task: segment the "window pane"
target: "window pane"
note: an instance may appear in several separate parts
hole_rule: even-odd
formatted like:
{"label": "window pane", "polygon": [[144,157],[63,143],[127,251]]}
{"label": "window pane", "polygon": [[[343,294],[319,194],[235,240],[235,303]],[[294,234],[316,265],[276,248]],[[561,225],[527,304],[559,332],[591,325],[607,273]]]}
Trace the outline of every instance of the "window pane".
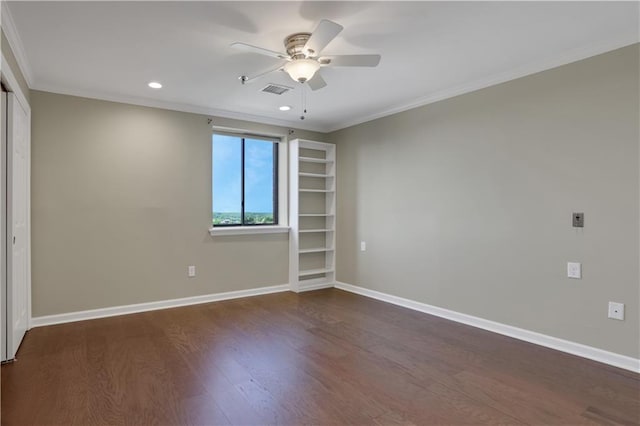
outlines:
{"label": "window pane", "polygon": [[274,199],[274,168],[275,164],[274,151],[274,142],[250,139],[245,139],[245,225],[262,224],[275,224]]}
{"label": "window pane", "polygon": [[213,190],[212,199],[213,225],[237,225],[241,224],[242,180],[242,161],[241,138],[221,135],[213,135],[212,150],[212,186]]}

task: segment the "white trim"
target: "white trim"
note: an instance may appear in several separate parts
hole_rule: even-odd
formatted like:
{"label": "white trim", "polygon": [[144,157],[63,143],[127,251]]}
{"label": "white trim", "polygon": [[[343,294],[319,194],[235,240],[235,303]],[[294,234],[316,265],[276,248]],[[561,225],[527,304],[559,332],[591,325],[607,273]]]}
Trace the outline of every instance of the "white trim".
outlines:
{"label": "white trim", "polygon": [[212,124],[212,130],[215,132],[219,132],[235,134],[239,136],[260,136],[269,138],[280,139],[279,143],[286,143],[288,135],[284,133],[272,133],[260,131],[252,131],[248,129],[237,128],[233,127],[219,126]]}
{"label": "white trim", "polygon": [[289,284],[272,286],[204,295],[174,299],[120,306],[81,311],[61,314],[37,317],[31,318],[31,326],[36,327],[101,318],[170,308],[207,303],[274,293],[289,291]]}
{"label": "white trim", "polygon": [[[637,33],[602,41],[588,46],[570,50],[558,56],[535,62],[507,71],[496,74],[459,86],[444,89],[366,116],[326,126],[320,125],[314,125],[310,122],[297,122],[226,110],[192,105],[169,101],[156,100],[125,95],[106,94],[96,90],[75,89],[36,82],[28,83],[31,89],[61,94],[164,109],[254,122],[258,123],[319,132],[328,133],[440,101],[496,85],[591,57],[621,48],[640,41]],[[23,74],[27,72],[23,68]]]}
{"label": "white trim", "polygon": [[405,103],[402,103],[382,111],[362,117],[341,122],[324,131],[328,133],[412,109],[489,87],[575,62],[624,47],[640,41],[638,34],[631,34],[626,36],[611,39],[580,48],[570,50],[558,56],[544,60],[530,63],[514,69],[492,75],[472,82],[441,90]]}
{"label": "white trim", "polygon": [[[31,195],[31,110],[30,105],[10,66],[3,53],[0,53],[0,73],[2,78],[6,84],[8,89],[15,95],[18,101],[27,113],[28,126],[27,133],[27,189],[28,193],[27,200],[27,217],[29,218],[26,225],[27,243],[27,294],[28,302],[27,325],[27,330],[31,329],[32,302],[31,263],[32,265],[31,254]],[[1,14],[4,16],[6,12]]]}
{"label": "white trim", "polygon": [[[31,159],[32,151],[31,128],[31,110],[29,104],[26,102],[26,108],[28,124],[27,135],[27,193],[28,193],[26,209],[27,219],[26,228],[28,246],[27,251],[27,298],[28,302],[27,321],[27,330],[31,329],[32,303],[32,234],[31,230],[32,226],[31,221]],[[22,93],[19,87],[17,92]]]}
{"label": "white trim", "polygon": [[28,86],[31,88],[34,80],[21,39],[17,31],[7,2],[2,2],[1,21],[1,25],[14,56]]}
{"label": "white trim", "polygon": [[211,236],[216,236],[240,235],[263,234],[285,233],[289,232],[289,226],[240,226],[236,227],[213,227],[208,230]]}
{"label": "white trim", "polygon": [[[301,287],[297,292],[302,292],[334,287],[339,289],[436,316],[546,347],[631,371],[640,373],[640,360],[600,349],[508,325],[403,298],[341,282],[322,283]],[[31,318],[31,327],[37,327],[86,320],[199,304],[288,291],[291,289],[289,284],[212,294],[160,301],[113,307],[37,317]]]}
{"label": "white trim", "polygon": [[182,112],[199,114],[212,117],[215,124],[215,117],[234,119],[256,123],[312,131],[319,132],[323,132],[323,128],[319,126],[315,126],[308,122],[296,122],[257,115],[214,108],[192,105],[176,102],[125,95],[116,95],[103,93],[97,90],[75,89],[49,84],[41,84],[38,82],[34,82],[30,89],[59,94],[88,98],[132,105],[150,107]]}
{"label": "white trim", "polygon": [[535,344],[564,352],[610,365],[635,372],[640,373],[640,359],[633,358],[574,342],[500,323],[438,307],[353,285],[340,282],[336,282],[336,288],[414,310],[486,330]]}
{"label": "white trim", "polygon": [[[321,282],[316,284],[309,284],[307,285],[303,284],[299,284],[298,289],[294,291],[298,293],[303,292],[312,291],[322,289],[331,288],[335,287],[335,283],[329,283],[325,282]],[[322,281],[325,278],[321,278]]]}
{"label": "white trim", "polygon": [[30,117],[31,111],[30,106],[25,94],[23,93],[22,89],[9,64],[3,52],[1,55],[1,73],[8,86],[9,90],[15,94],[18,100],[25,109]]}

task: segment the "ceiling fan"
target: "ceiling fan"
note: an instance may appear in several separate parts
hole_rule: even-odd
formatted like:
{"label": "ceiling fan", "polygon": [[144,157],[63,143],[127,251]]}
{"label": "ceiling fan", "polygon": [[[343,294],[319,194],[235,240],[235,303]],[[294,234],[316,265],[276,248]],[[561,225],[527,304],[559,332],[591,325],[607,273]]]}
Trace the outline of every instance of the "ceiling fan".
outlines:
{"label": "ceiling fan", "polygon": [[232,43],[231,47],[237,49],[269,56],[281,60],[276,66],[251,77],[242,75],[239,79],[244,84],[274,71],[283,70],[295,81],[302,83],[307,83],[312,90],[317,90],[326,86],[326,82],[319,73],[320,67],[376,67],[382,56],[375,54],[320,56],[322,50],[344,29],[340,24],[327,20],[321,20],[313,33],[302,32],[289,35],[285,38],[284,43],[287,54],[262,48],[239,42]]}

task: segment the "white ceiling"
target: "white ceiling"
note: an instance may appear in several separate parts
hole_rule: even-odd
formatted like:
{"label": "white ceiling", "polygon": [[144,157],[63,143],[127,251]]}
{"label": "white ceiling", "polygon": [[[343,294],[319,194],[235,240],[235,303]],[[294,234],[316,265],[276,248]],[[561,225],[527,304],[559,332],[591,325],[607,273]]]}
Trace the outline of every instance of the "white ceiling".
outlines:
{"label": "white ceiling", "polygon": [[[638,2],[253,2],[146,2],[11,2],[7,32],[34,89],[185,110],[324,131],[333,130],[611,50],[638,41]],[[337,68],[321,70],[328,86],[316,92],[306,91],[308,117],[300,122],[301,90],[285,73],[273,73],[250,85],[241,86],[237,77],[274,66],[274,59],[231,49],[228,44],[239,41],[283,52],[282,39],[292,32],[311,31],[323,17],[344,25],[344,31],[325,48],[324,54],[382,54],[378,68]],[[269,82],[296,87],[292,92],[279,96],[258,91]],[[164,83],[164,88],[156,92],[146,86],[151,79]],[[288,113],[277,110],[283,103],[294,107]]]}

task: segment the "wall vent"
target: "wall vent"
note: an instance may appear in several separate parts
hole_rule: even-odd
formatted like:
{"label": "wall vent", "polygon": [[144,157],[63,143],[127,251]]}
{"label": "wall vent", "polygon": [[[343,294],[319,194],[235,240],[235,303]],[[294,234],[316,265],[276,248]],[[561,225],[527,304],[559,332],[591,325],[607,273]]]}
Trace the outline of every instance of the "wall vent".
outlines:
{"label": "wall vent", "polygon": [[260,91],[270,93],[278,95],[281,95],[292,89],[291,87],[270,83]]}

